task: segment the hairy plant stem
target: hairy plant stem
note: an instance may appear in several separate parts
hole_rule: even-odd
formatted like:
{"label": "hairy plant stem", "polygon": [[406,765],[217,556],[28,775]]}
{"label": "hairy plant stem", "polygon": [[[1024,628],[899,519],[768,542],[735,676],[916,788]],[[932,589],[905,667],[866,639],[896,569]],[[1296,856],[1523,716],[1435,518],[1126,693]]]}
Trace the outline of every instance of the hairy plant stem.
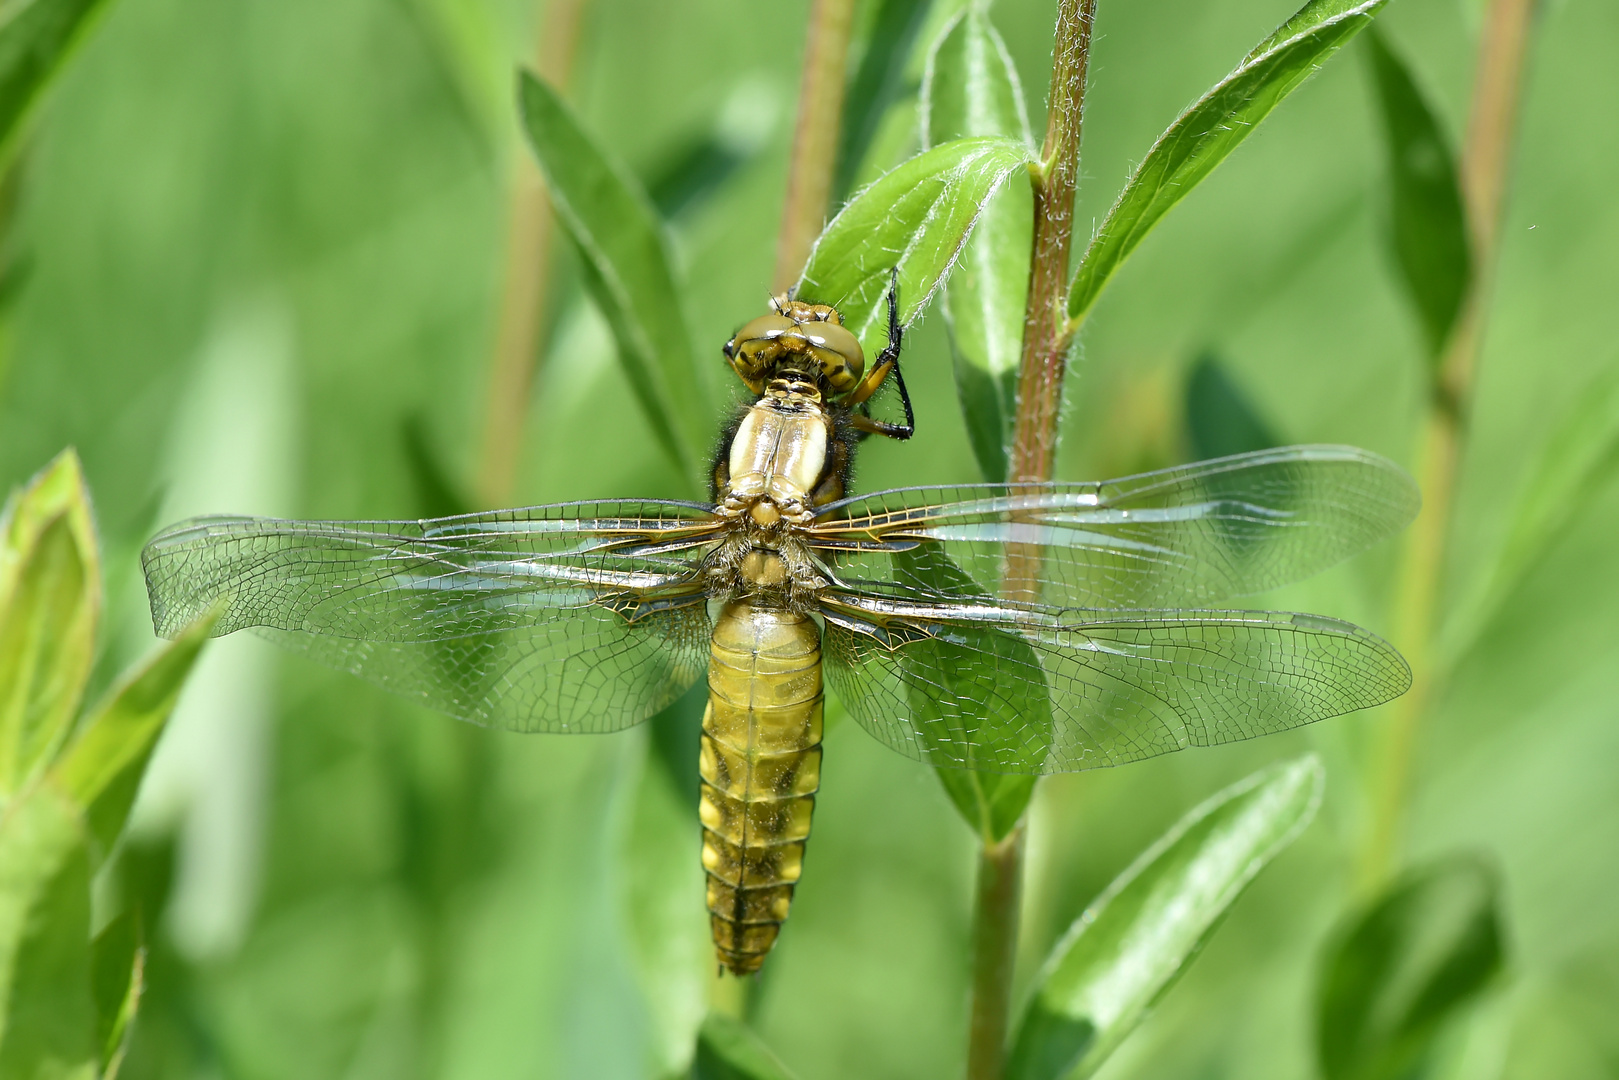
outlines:
{"label": "hairy plant stem", "polygon": [[1017,947],[1021,899],[1025,826],[1021,821],[1003,841],[984,843],[978,861],[972,949],[972,997],[967,1080],[998,1080],[1003,1076],[1010,1019],[1010,1004]]}
{"label": "hairy plant stem", "polygon": [[772,291],[783,291],[795,284],[825,223],[840,139],[840,130],[854,0],[814,0],[809,16],[799,98],[799,109],[794,133],[787,188],[780,225]]}
{"label": "hairy plant stem", "polygon": [[[1078,174],[1083,109],[1095,0],[1059,0],[1047,126],[1040,162],[1030,170],[1034,196],[1034,230],[1010,468],[1012,483],[1037,483],[1050,478],[1054,462],[1063,383],[1071,337],[1066,314],[1074,198]],[[1018,932],[1026,818],[1001,842],[984,842],[978,864],[977,902],[974,910],[972,995],[967,1080],[1000,1080],[1004,1073]],[[1011,600],[1032,600],[1038,596],[1039,551],[1034,546],[1008,545],[1002,592]]]}
{"label": "hairy plant stem", "polygon": [[1047,126],[1039,164],[1031,168],[1034,202],[1034,230],[1010,468],[1013,481],[1042,481],[1050,478],[1055,453],[1062,388],[1071,338],[1067,328],[1066,304],[1072,235],[1073,205],[1078,174],[1083,108],[1095,0],[1062,0],[1059,6]]}
{"label": "hairy plant stem", "polygon": [[[507,250],[500,314],[492,362],[476,488],[477,498],[486,509],[510,503],[542,342],[547,328],[555,223],[540,170],[525,146],[520,146],[515,156],[508,208]],[[564,92],[571,79],[587,0],[547,0],[534,52],[537,73]]]}
{"label": "hairy plant stem", "polygon": [[1461,162],[1460,181],[1468,215],[1473,267],[1467,298],[1437,370],[1420,453],[1419,480],[1425,504],[1409,535],[1401,569],[1395,621],[1396,639],[1413,667],[1413,688],[1394,705],[1386,727],[1372,807],[1373,816],[1362,860],[1362,888],[1375,889],[1389,874],[1400,844],[1418,731],[1422,718],[1436,700],[1444,678],[1433,649],[1458,474],[1498,246],[1499,230],[1535,0],[1491,0],[1481,35],[1467,138]]}

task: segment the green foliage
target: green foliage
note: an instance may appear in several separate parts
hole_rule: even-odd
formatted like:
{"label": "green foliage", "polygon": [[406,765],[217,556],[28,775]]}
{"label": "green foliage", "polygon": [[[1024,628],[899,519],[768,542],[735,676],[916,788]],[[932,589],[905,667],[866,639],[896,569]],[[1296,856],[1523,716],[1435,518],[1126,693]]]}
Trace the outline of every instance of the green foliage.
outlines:
{"label": "green foliage", "polygon": [[1159,138],[1141,162],[1100,225],[1081,259],[1069,292],[1067,310],[1073,324],[1082,322],[1111,278],[1149,232],[1179,202],[1214,171],[1278,104],[1314,74],[1323,62],[1367,26],[1386,0],[1312,0],[1250,52],[1239,65],[1190,107]]}
{"label": "green foliage", "polygon": [[1322,796],[1325,775],[1318,759],[1312,755],[1265,769],[1220,792],[1191,811],[1141,856],[1077,919],[1046,960],[1015,1042],[1008,1074],[1016,1080],[1053,1080],[1092,1076],[1176,980],[1244,889],[1271,859],[1294,840],[1314,816]]}
{"label": "green foliage", "polygon": [[864,189],[833,218],[818,240],[798,284],[799,297],[836,306],[870,357],[886,345],[886,297],[892,282],[898,289],[901,321],[908,324],[922,311],[955,263],[984,208],[999,187],[1032,156],[1022,142],[1001,137],[957,139],[920,153]]}
{"label": "green foliage", "polygon": [[848,196],[856,175],[888,112],[904,91],[907,64],[933,0],[878,0],[857,66],[850,73],[840,125],[840,141],[831,189],[839,200]]}
{"label": "green foliage", "polygon": [[[1038,771],[1050,746],[1051,705],[1044,672],[1031,646],[1018,635],[994,628],[962,629],[957,640],[937,640],[914,644],[901,653],[901,670],[924,734],[937,746],[955,746],[970,740],[938,706],[933,688],[943,687],[952,692],[992,703],[972,734],[976,743],[994,749],[997,760],[1019,760]],[[1001,841],[1017,826],[1034,792],[1037,775],[935,767],[935,773],[968,826],[986,845]],[[970,595],[976,591],[970,578],[934,545],[924,545],[912,551],[893,553],[896,576],[932,589],[943,595]],[[1005,678],[998,686],[970,685],[998,676]],[[984,656],[994,656],[995,664],[985,664]]]}
{"label": "green foliage", "polygon": [[1404,287],[1419,317],[1431,358],[1437,363],[1463,306],[1471,273],[1466,217],[1451,149],[1440,122],[1429,105],[1408,66],[1375,27],[1366,37],[1385,139],[1388,164],[1388,229]]}
{"label": "green foliage", "polygon": [[1489,865],[1471,857],[1454,857],[1408,872],[1349,923],[1325,958],[1317,995],[1317,1057],[1325,1080],[1408,1080],[1425,1075],[1428,1060],[1444,1027],[1470,1005],[1502,970],[1503,940],[1496,874]]}
{"label": "green foliage", "polygon": [[1215,352],[1205,350],[1194,364],[1187,381],[1185,403],[1187,437],[1195,459],[1214,458],[1271,448],[1282,445]]}
{"label": "green foliage", "polygon": [[106,0],[35,0],[31,3],[11,5],[0,14],[0,162],[9,162],[26,118],[81,38],[106,6]]}
{"label": "green foliage", "polygon": [[793,1080],[792,1075],[752,1030],[740,1021],[722,1014],[712,1013],[702,1022],[691,1080]]}
{"label": "green foliage", "polygon": [[0,1077],[110,1077],[117,1069],[138,998],[139,928],[115,918],[91,944],[90,875],[121,833],[147,760],[213,622],[210,616],[190,628],[77,723],[75,736],[62,747],[88,680],[102,598],[93,523],[77,456],[66,451],[9,501],[0,528],[0,652],[9,661],[0,674],[0,693],[8,704],[7,749],[15,780],[0,811]]}
{"label": "green foliage", "polygon": [[693,361],[680,290],[666,246],[662,223],[640,187],[581,126],[568,107],[544,81],[526,73],[520,77],[520,101],[525,130],[546,177],[552,204],[580,253],[586,283],[616,337],[621,361],[645,416],[682,476],[693,477],[706,455],[712,419],[705,404],[704,383]]}
{"label": "green foliage", "polygon": [[[996,483],[1006,479],[1017,384],[1032,232],[1032,203],[1027,188],[1015,183],[989,200],[942,298],[954,361],[955,380],[973,450],[985,479]],[[969,5],[949,23],[930,51],[923,82],[921,133],[925,148],[963,137],[1003,136],[1033,147],[1020,81],[1005,45],[984,8]]]}

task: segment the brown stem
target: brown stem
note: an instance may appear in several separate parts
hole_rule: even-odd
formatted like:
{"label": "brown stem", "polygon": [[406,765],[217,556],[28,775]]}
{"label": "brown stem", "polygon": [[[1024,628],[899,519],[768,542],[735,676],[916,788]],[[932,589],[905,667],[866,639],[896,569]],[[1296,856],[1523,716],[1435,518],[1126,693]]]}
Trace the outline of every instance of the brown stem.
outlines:
{"label": "brown stem", "polygon": [[[1067,353],[1066,298],[1083,110],[1095,0],[1059,0],[1047,126],[1040,163],[1030,170],[1034,193],[1034,229],[1010,473],[1013,482],[1035,483],[1051,478]],[[1004,1073],[1019,922],[1025,826],[1022,821],[1004,841],[986,843],[980,853],[973,935],[973,974],[967,1080],[1000,1080]],[[1039,564],[1038,548],[1009,544],[1002,591],[1010,600],[1036,599]]]}
{"label": "brown stem", "polygon": [[1062,0],[1058,14],[1047,127],[1039,165],[1031,171],[1034,195],[1034,234],[1010,468],[1012,480],[1041,481],[1050,478],[1056,448],[1058,420],[1069,345],[1065,305],[1068,285],[1074,197],[1078,173],[1084,97],[1095,0]]}
{"label": "brown stem", "polygon": [[846,77],[846,64],[852,24],[853,0],[814,0],[807,30],[798,112],[789,170],[788,185],[780,226],[773,287],[778,292],[793,286],[826,219],[837,152]]}
{"label": "brown stem", "polygon": [[986,843],[980,852],[973,927],[972,998],[967,1080],[1000,1080],[1004,1072],[1020,913],[1025,826],[1021,822],[1003,841]]}
{"label": "brown stem", "polygon": [[1468,132],[1459,175],[1471,232],[1473,274],[1463,309],[1442,357],[1424,433],[1419,475],[1425,505],[1409,536],[1400,578],[1395,622],[1396,638],[1413,666],[1413,688],[1395,704],[1389,720],[1362,869],[1362,884],[1371,888],[1386,878],[1399,845],[1419,724],[1437,695],[1445,673],[1437,669],[1433,645],[1457,480],[1498,245],[1500,223],[1535,0],[1492,0],[1481,35]]}
{"label": "brown stem", "polygon": [[[539,360],[539,349],[547,327],[555,224],[540,171],[525,146],[517,151],[508,208],[507,251],[501,307],[491,371],[477,487],[478,500],[486,507],[505,506],[512,497],[519,454]],[[565,90],[571,80],[586,0],[548,0],[534,51],[537,72],[559,90]]]}

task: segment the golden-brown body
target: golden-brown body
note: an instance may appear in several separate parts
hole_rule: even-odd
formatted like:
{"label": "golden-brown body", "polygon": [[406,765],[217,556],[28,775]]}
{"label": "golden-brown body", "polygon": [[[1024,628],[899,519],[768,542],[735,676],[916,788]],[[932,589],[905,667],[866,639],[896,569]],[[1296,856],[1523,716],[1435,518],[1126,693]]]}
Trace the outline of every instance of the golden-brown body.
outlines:
{"label": "golden-brown body", "polygon": [[819,780],[823,707],[819,629],[806,615],[736,600],[726,605],[713,630],[709,679],[710,700],[704,717],[700,760],[704,866],[708,876],[707,899],[718,958],[735,975],[757,971],[785,919],[800,872]]}

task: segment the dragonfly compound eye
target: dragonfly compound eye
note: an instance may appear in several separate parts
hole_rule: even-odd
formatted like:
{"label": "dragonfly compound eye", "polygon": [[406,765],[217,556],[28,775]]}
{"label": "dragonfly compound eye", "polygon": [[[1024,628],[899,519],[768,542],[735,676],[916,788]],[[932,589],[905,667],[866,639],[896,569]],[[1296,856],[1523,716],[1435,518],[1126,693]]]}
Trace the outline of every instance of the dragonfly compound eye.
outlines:
{"label": "dragonfly compound eye", "polygon": [[856,337],[840,324],[828,321],[802,324],[798,329],[807,342],[807,350],[819,363],[824,377],[835,393],[842,394],[854,388],[860,379],[864,368],[863,351]]}
{"label": "dragonfly compound eye", "polygon": [[770,377],[781,354],[794,345],[802,346],[796,340],[790,344],[781,340],[784,334],[792,334],[798,326],[793,320],[781,315],[773,314],[756,318],[744,326],[726,346],[725,353],[733,369],[748,387],[756,393],[762,392],[765,381]]}

